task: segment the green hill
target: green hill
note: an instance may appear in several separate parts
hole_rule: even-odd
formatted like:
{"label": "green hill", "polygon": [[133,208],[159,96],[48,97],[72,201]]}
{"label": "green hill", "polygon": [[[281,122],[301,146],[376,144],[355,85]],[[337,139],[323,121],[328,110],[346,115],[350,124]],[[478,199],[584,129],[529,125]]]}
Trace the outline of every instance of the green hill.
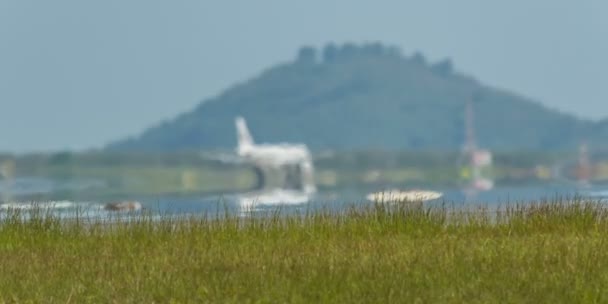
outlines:
{"label": "green hill", "polygon": [[319,50],[308,47],[302,48],[294,60],[271,68],[245,83],[237,84],[216,97],[202,102],[194,109],[149,129],[139,136],[109,144],[108,148],[114,150],[154,150],[158,151],[227,148],[235,147],[234,117],[238,115],[245,116],[256,140],[260,142],[305,142],[313,149],[435,149],[452,150],[461,148],[464,137],[464,111],[466,100],[473,98],[478,141],[481,146],[502,150],[529,149],[573,149],[583,137],[596,142],[608,142],[608,121],[593,123],[545,107],[539,103],[512,93],[486,86],[472,78],[455,71],[449,59],[430,64],[420,53],[405,57],[398,49],[377,44],[354,45],[346,44],[339,46],[330,44]]}

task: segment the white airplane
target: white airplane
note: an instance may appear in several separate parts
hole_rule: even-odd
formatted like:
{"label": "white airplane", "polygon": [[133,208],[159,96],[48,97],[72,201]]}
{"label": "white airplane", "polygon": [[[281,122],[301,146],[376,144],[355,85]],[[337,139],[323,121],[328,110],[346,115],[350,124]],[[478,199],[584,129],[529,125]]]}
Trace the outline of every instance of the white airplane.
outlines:
{"label": "white airplane", "polygon": [[274,169],[279,169],[286,172],[286,182],[291,183],[306,193],[313,193],[317,191],[314,182],[314,170],[311,154],[306,145],[300,144],[281,143],[275,144],[255,144],[252,136],[249,131],[244,118],[239,116],[235,118],[235,122],[237,133],[237,145],[236,152],[245,162],[253,164],[258,172],[263,172],[263,168]]}
{"label": "white airplane", "polygon": [[223,162],[234,163],[245,163],[253,166],[258,179],[258,188],[262,188],[266,179],[266,175],[270,173],[281,174],[285,183],[285,188],[294,188],[308,194],[316,192],[316,187],[314,181],[314,170],[312,157],[310,152],[306,145],[302,144],[283,143],[271,144],[267,143],[263,144],[255,144],[253,138],[250,133],[244,118],[238,115],[235,120],[237,139],[236,155],[227,155],[225,154],[213,157]]}
{"label": "white airplane", "polygon": [[235,120],[237,131],[237,135],[238,145],[236,149],[237,154],[246,161],[254,163],[264,167],[277,168],[286,165],[312,162],[311,154],[306,146],[302,144],[279,143],[277,144],[255,144],[251,135],[248,129],[244,118],[239,116]]}

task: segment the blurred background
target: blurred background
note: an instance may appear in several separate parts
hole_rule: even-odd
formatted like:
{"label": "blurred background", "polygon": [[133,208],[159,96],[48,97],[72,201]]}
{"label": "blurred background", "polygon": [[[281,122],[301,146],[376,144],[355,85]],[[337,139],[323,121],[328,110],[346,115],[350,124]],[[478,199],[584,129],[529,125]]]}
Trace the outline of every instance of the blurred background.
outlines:
{"label": "blurred background", "polygon": [[[216,2],[187,0],[175,2],[149,0],[88,2],[72,0],[42,1],[0,1],[0,203],[9,204],[32,201],[58,201],[107,203],[135,200],[162,210],[212,210],[221,201],[238,206],[252,201],[305,204],[312,201],[331,202],[335,205],[364,200],[367,193],[389,189],[426,189],[444,193],[443,200],[456,204],[479,203],[495,204],[577,194],[603,198],[608,175],[608,39],[607,2],[596,0],[574,2],[553,0],[494,2],[476,0],[450,1],[312,1]],[[253,142],[239,141],[235,119],[241,115],[246,122],[246,130]]]}

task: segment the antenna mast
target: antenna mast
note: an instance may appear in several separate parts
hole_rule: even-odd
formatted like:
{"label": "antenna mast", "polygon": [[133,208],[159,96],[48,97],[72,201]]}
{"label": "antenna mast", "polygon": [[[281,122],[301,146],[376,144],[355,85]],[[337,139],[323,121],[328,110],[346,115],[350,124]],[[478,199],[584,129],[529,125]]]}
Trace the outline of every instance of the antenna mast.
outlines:
{"label": "antenna mast", "polygon": [[476,149],[476,145],[474,125],[474,114],[473,110],[472,97],[467,100],[466,104],[465,113],[465,142],[464,149],[466,153],[473,153]]}

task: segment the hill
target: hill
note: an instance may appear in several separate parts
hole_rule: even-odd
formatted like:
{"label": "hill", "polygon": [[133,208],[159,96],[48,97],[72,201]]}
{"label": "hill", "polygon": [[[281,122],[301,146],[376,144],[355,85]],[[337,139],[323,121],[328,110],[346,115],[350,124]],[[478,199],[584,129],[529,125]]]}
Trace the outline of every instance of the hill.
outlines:
{"label": "hill", "polygon": [[608,142],[608,122],[593,123],[546,107],[537,102],[515,94],[487,86],[455,70],[450,59],[430,64],[421,53],[405,56],[399,49],[375,43],[362,45],[346,44],[339,46],[330,43],[320,51],[310,47],[302,47],[295,59],[264,71],[253,79],[233,86],[216,97],[202,102],[193,110],[161,123],[147,130],[138,136],[112,143],[107,148],[113,150],[151,150],[160,151],[229,148],[235,147],[234,117],[238,115],[245,116],[256,140],[262,142],[290,141],[307,143],[312,149],[432,149],[453,150],[461,148],[464,137],[464,105],[471,97],[474,103],[475,121],[478,142],[482,146],[500,150],[533,149],[537,150],[574,149],[583,138],[598,142]]}

